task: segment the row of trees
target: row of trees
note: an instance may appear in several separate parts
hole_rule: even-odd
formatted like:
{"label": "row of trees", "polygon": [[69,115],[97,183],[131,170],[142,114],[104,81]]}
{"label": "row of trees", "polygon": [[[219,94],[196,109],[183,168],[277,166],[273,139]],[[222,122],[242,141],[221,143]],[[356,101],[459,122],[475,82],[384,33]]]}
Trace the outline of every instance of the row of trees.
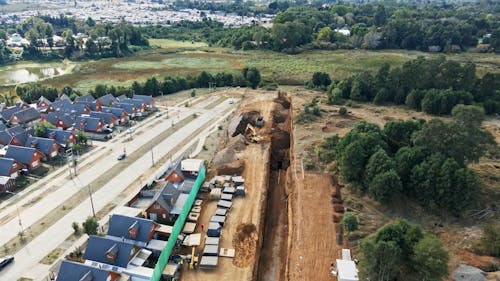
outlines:
{"label": "row of trees", "polygon": [[362,242],[360,247],[362,256],[360,264],[360,274],[363,280],[395,281],[420,280],[441,280],[448,275],[448,266],[449,256],[440,241],[433,236],[423,233],[421,227],[409,224],[402,219],[381,228],[373,238],[366,239]]}
{"label": "row of trees", "polygon": [[[224,28],[220,25],[212,24],[210,18],[205,18],[202,24],[194,24],[189,37],[184,34],[186,23],[177,24],[167,28],[161,27],[148,27],[150,35],[171,38],[181,37],[188,40],[202,39],[210,43],[240,49],[267,49],[292,53],[311,48],[322,49],[351,48],[382,49],[408,49],[426,51],[457,51],[476,46],[480,40],[490,44],[495,51],[500,51],[500,27],[498,15],[490,13],[493,8],[489,5],[454,5],[438,6],[430,4],[417,7],[415,3],[381,4],[333,5],[326,8],[321,6],[293,6],[277,14],[273,22],[272,28],[265,28],[257,25],[239,28]],[[346,27],[350,30],[350,36],[345,36],[335,30]],[[281,5],[273,4],[273,8],[279,9]]]}
{"label": "row of trees", "polygon": [[[215,74],[216,75],[203,71],[197,75],[189,75],[185,77],[179,77],[167,76],[161,81],[154,77],[148,78],[144,83],[134,81],[130,87],[121,86],[117,87],[100,84],[95,87],[90,93],[96,98],[109,94],[116,96],[125,95],[130,97],[134,94],[140,94],[156,96],[172,94],[179,91],[194,88],[208,88],[212,82],[218,87],[235,86],[257,88],[262,80],[258,68],[250,67],[252,68],[245,68],[238,74],[228,73],[224,72]],[[16,93],[19,98],[28,103],[36,102],[42,96],[53,102],[60,94],[65,94],[73,100],[82,93],[72,89],[71,87],[67,86],[60,90],[59,92],[57,88],[49,87],[39,84],[27,84],[16,87]]]}
{"label": "row of trees", "polygon": [[320,158],[327,163],[335,160],[342,176],[361,192],[366,193],[380,202],[389,203],[400,196],[413,199],[425,207],[435,211],[446,210],[458,216],[465,210],[477,204],[481,185],[475,173],[466,166],[470,163],[476,162],[495,142],[491,134],[480,127],[485,113],[480,107],[459,105],[452,110],[453,118],[450,122],[435,118],[427,122],[422,120],[394,121],[389,122],[381,129],[378,125],[365,122],[361,122],[343,137],[334,136],[327,138],[325,142],[317,151]]}
{"label": "row of trees", "polygon": [[450,114],[453,107],[458,104],[477,104],[483,106],[487,114],[500,113],[500,73],[488,73],[481,78],[476,75],[476,66],[472,63],[463,64],[441,57],[430,59],[420,57],[405,63],[400,67],[391,68],[389,64],[384,64],[375,75],[367,71],[355,75],[332,84],[328,97],[328,102],[332,104],[342,104],[344,99],[351,99],[357,101],[371,101],[377,104],[391,103],[400,104],[405,104],[412,108],[424,111],[431,114],[446,115]]}

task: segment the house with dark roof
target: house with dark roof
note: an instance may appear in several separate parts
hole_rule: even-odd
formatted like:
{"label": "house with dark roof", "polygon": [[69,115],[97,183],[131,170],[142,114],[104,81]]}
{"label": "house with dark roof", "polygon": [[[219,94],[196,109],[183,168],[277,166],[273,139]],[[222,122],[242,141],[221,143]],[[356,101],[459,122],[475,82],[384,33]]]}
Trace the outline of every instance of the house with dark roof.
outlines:
{"label": "house with dark roof", "polygon": [[71,106],[71,100],[67,99],[58,99],[52,103],[52,107],[53,107],[55,111],[60,111],[60,110],[69,106]]}
{"label": "house with dark roof", "polygon": [[24,109],[14,113],[9,120],[11,124],[26,124],[36,120],[40,118],[40,112],[33,108],[29,107],[29,108]]}
{"label": "house with dark roof", "polygon": [[24,106],[24,104],[18,104],[20,105],[11,106],[13,107],[3,108],[0,112],[0,119],[1,119],[5,122],[11,121],[10,120],[13,114],[24,109],[30,107],[28,106]]}
{"label": "house with dark roof", "polygon": [[2,130],[6,130],[7,128],[7,126],[2,122],[0,122],[0,132]]}
{"label": "house with dark roof", "polygon": [[5,176],[10,177],[15,179],[19,175],[21,171],[25,166],[21,163],[12,158],[0,157],[0,176]]}
{"label": "house with dark roof", "polygon": [[104,126],[104,123],[102,119],[98,118],[89,117],[83,116],[79,116],[81,117],[77,117],[77,121],[75,125],[75,128],[85,132],[97,133],[101,132]]}
{"label": "house with dark roof", "polygon": [[118,121],[116,117],[111,113],[92,111],[90,113],[90,117],[102,119],[103,120],[105,125],[106,125],[110,128],[115,127],[113,126],[118,125]]}
{"label": "house with dark roof", "polygon": [[86,102],[91,103],[95,101],[95,99],[91,94],[87,94],[83,96],[80,96],[76,97],[75,102]]}
{"label": "house with dark roof", "polygon": [[130,117],[130,118],[134,118],[137,114],[138,113],[138,109],[132,104],[119,102],[115,102],[113,105],[113,107],[117,108],[121,108],[125,110]]}
{"label": "house with dark roof", "polygon": [[51,112],[49,113],[41,116],[40,120],[43,122],[44,121],[49,123],[59,128],[65,129],[69,128],[73,126],[75,122],[75,120],[74,116],[73,116],[68,113],[58,112]]}
{"label": "house with dark roof", "polygon": [[[103,237],[97,236],[90,236],[83,256],[85,260],[97,262],[126,269],[131,261],[140,251],[140,247],[134,245],[130,243],[115,240]],[[141,264],[137,266],[141,266]]]}
{"label": "house with dark roof", "polygon": [[116,101],[120,102],[127,98],[129,98],[125,95],[121,95],[115,98],[116,100]]}
{"label": "house with dark roof", "polygon": [[30,136],[27,140],[24,146],[26,147],[30,147],[35,148],[40,151],[44,154],[47,160],[52,159],[58,156],[59,154],[60,145],[53,139],[49,138],[36,137]]}
{"label": "house with dark roof", "polygon": [[19,162],[27,166],[28,170],[34,170],[41,165],[41,161],[44,157],[44,154],[40,151],[34,148],[21,146],[9,145],[6,152],[5,157],[14,159]]}
{"label": "house with dark roof", "polygon": [[76,143],[76,135],[71,131],[67,130],[47,129],[45,135],[46,138],[54,139],[60,146],[64,148],[74,146],[72,145]]}
{"label": "house with dark roof", "polygon": [[23,146],[27,139],[31,131],[25,129],[20,126],[15,126],[11,128],[7,128],[6,130],[0,131],[0,144],[5,146],[6,145],[14,145]]}
{"label": "house with dark roof", "polygon": [[[88,108],[90,113],[91,110],[92,111],[101,111],[101,105],[95,102],[86,102],[81,101],[73,103],[81,106],[83,106],[82,105]],[[84,114],[88,114],[89,113],[84,113]]]}
{"label": "house with dark roof", "polygon": [[155,196],[153,198],[151,205],[145,210],[148,218],[152,220],[156,221],[160,223],[169,223],[173,221],[175,217],[172,213],[174,209],[176,203],[181,193],[173,184],[166,183],[163,188],[156,192]]}
{"label": "house with dark roof", "polygon": [[147,107],[147,104],[143,101],[139,99],[133,99],[127,98],[120,102],[123,102],[121,103],[131,104],[135,107],[137,108],[138,112],[145,112]]}
{"label": "house with dark roof", "polygon": [[107,94],[103,96],[98,98],[95,102],[101,106],[111,106],[116,100],[116,98],[111,94]]}
{"label": "house with dark roof", "polygon": [[60,95],[58,98],[57,97],[55,101],[64,100],[66,100],[71,101],[70,97],[65,94]]}
{"label": "house with dark roof", "polygon": [[147,110],[154,110],[156,109],[154,100],[152,96],[144,95],[142,95],[134,94],[132,98],[132,99],[139,100],[140,100],[146,104],[147,108]]}
{"label": "house with dark roof", "polygon": [[43,96],[41,96],[38,100],[36,104],[37,106],[37,110],[42,113],[46,113],[54,111],[54,109],[52,105],[52,102]]}
{"label": "house with dark roof", "polygon": [[156,230],[159,225],[152,220],[134,217],[132,217],[116,214],[112,214],[109,221],[109,226],[107,234],[107,237],[113,239],[112,236],[121,240],[124,239],[128,242],[134,244],[144,247],[152,240],[155,234]]}
{"label": "house with dark roof", "polygon": [[114,114],[113,115],[117,118],[118,122],[118,124],[125,124],[128,120],[128,113],[123,108],[107,107],[103,106],[101,109],[101,112]]}
{"label": "house with dark roof", "polygon": [[130,281],[130,276],[113,271],[109,269],[106,269],[95,267],[88,265],[65,260],[62,262],[57,275],[56,281]]}

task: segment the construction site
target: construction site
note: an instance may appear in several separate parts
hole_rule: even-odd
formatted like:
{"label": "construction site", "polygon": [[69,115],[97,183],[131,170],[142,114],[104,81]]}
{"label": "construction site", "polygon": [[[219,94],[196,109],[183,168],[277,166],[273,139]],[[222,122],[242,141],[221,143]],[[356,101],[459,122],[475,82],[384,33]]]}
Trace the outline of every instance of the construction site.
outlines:
{"label": "construction site", "polygon": [[[181,275],[182,280],[309,280],[312,275],[317,280],[336,280],[331,271],[331,265],[340,255],[342,240],[337,244],[337,232],[341,228],[334,222],[340,222],[343,210],[340,203],[335,204],[335,209],[340,212],[335,214],[332,202],[341,202],[340,194],[335,187],[336,182],[329,174],[313,174],[305,173],[300,161],[294,157],[293,136],[294,131],[292,98],[285,92],[274,92],[252,91],[251,97],[246,96],[242,101],[237,114],[229,121],[208,169],[207,180],[227,175],[241,175],[245,180],[245,197],[241,200],[234,200],[223,226],[219,245],[221,249],[235,249],[234,257],[219,256],[217,266],[208,269],[200,268],[192,270],[185,266]],[[216,203],[205,200],[198,222],[208,222],[217,208]],[[206,251],[207,245],[201,244],[195,250],[200,255]]]}

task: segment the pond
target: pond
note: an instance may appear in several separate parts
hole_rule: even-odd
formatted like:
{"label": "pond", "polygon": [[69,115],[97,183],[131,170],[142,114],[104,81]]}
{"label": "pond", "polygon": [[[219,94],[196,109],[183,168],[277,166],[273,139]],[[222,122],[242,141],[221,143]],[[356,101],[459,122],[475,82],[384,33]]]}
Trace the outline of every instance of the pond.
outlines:
{"label": "pond", "polygon": [[3,67],[0,67],[0,85],[13,85],[25,83],[33,82],[66,74],[70,72],[73,66],[72,64],[62,63],[34,63],[26,64],[20,63],[22,64],[11,65]]}

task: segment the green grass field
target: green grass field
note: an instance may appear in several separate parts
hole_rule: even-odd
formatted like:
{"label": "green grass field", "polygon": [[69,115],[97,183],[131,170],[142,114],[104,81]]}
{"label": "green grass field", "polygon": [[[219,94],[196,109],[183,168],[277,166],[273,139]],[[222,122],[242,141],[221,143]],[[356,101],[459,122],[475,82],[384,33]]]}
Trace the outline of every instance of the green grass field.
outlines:
{"label": "green grass field", "polygon": [[[290,55],[268,51],[235,51],[230,49],[206,47],[206,44],[197,42],[193,43],[170,40],[151,40],[151,45],[160,46],[155,49],[141,51],[129,57],[105,59],[81,62],[76,63],[70,74],[40,81],[40,83],[59,88],[69,85],[83,92],[93,89],[97,84],[105,84],[117,86],[129,86],[134,80],[143,81],[155,74],[161,81],[166,75],[177,76],[199,73],[204,70],[214,73],[219,72],[238,72],[245,66],[259,68],[264,80],[273,81],[283,84],[301,84],[310,79],[313,73],[319,71],[328,73],[335,79],[341,79],[365,70],[376,71],[383,63],[387,62],[393,66],[400,65],[406,61],[417,58],[418,56],[433,57],[440,55],[413,51],[395,50],[373,51],[359,50],[311,51],[295,55]],[[493,54],[462,53],[446,55],[449,59],[465,62],[476,62],[478,75],[483,75],[487,72],[500,72],[500,56]],[[0,67],[0,73],[6,71],[7,67]],[[0,92],[8,91],[8,87],[2,87]]]}

